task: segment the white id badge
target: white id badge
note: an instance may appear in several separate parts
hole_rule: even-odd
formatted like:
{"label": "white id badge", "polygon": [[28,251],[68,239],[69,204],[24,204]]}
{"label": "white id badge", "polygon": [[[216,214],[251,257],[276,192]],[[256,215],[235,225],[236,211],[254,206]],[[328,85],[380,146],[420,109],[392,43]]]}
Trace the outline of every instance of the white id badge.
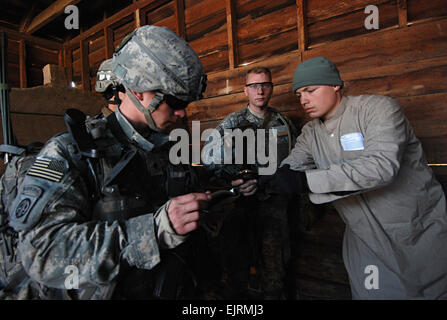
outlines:
{"label": "white id badge", "polygon": [[340,141],[344,151],[349,151],[364,150],[364,145],[363,141],[364,139],[362,133],[358,132],[353,132],[355,133],[351,133],[341,136]]}

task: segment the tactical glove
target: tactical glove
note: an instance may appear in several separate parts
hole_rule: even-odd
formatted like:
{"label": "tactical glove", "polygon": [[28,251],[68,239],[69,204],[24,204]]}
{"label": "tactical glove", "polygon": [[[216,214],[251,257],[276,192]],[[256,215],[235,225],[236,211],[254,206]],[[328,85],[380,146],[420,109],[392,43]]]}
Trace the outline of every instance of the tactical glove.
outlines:
{"label": "tactical glove", "polygon": [[290,165],[285,165],[282,167],[277,169],[276,174],[269,176],[261,176],[259,179],[259,187],[268,189],[272,190],[273,193],[289,195],[295,194],[299,194],[307,192],[308,188],[306,176],[303,171],[297,171],[290,169]]}

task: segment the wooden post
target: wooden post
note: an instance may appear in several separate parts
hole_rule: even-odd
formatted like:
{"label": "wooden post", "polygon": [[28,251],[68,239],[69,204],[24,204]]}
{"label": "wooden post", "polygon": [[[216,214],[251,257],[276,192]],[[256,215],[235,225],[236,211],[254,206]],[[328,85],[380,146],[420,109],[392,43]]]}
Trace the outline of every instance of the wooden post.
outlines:
{"label": "wooden post", "polygon": [[398,0],[398,14],[399,24],[399,28],[406,27],[407,27],[408,18],[407,9],[407,0]]}
{"label": "wooden post", "polygon": [[148,24],[147,21],[147,12],[149,11],[141,9],[139,11],[140,26],[144,26],[144,25]]}
{"label": "wooden post", "polygon": [[140,8],[137,8],[135,11],[134,16],[135,24],[135,28],[139,28],[141,25],[140,12]]}
{"label": "wooden post", "polygon": [[105,51],[105,59],[110,59],[113,55],[114,51],[113,38],[113,32],[111,28],[106,26],[105,28],[104,26],[104,31]]}
{"label": "wooden post", "polygon": [[229,69],[233,69],[238,67],[239,63],[238,50],[237,31],[237,20],[235,12],[235,7],[234,0],[226,0],[226,15],[227,25],[228,43],[229,65]]}
{"label": "wooden post", "polygon": [[80,43],[81,66],[81,74],[82,88],[85,90],[90,90],[90,84],[89,65],[88,48],[88,44],[85,42],[88,40],[81,40]]}
{"label": "wooden post", "polygon": [[71,85],[73,72],[72,55],[72,49],[67,47],[64,47],[64,62],[67,78],[69,85]]}
{"label": "wooden post", "polygon": [[23,39],[19,41],[19,62],[20,82],[20,88],[27,88],[27,78],[26,57],[26,43]]}
{"label": "wooden post", "polygon": [[175,7],[175,16],[177,28],[177,31],[178,35],[184,39],[186,39],[186,35],[185,14],[185,7],[184,0],[176,0],[174,1]]}
{"label": "wooden post", "polygon": [[138,28],[147,24],[146,19],[146,11],[141,8],[137,8],[134,15],[135,17],[135,28]]}
{"label": "wooden post", "polygon": [[297,18],[298,40],[298,49],[302,54],[302,52],[306,51],[308,42],[307,30],[306,7],[306,0],[298,0],[296,1],[297,9]]}
{"label": "wooden post", "polygon": [[58,49],[58,64],[60,67],[64,67],[65,66],[64,63],[64,50],[62,47],[59,51]]}

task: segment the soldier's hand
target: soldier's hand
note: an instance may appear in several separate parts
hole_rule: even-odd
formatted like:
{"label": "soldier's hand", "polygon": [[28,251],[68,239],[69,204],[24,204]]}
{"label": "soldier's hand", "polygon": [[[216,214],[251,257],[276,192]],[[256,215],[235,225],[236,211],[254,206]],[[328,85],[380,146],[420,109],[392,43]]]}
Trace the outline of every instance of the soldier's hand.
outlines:
{"label": "soldier's hand", "polygon": [[177,234],[182,235],[186,234],[198,228],[199,210],[206,209],[208,205],[207,200],[211,199],[210,193],[191,193],[185,195],[179,196],[172,199],[169,205],[168,212],[168,216],[170,221],[173,228]]}
{"label": "soldier's hand", "polygon": [[238,187],[240,193],[244,196],[250,196],[256,193],[257,189],[257,180],[255,179],[250,180],[246,181],[242,179],[239,179],[231,181],[231,185],[234,187]]}

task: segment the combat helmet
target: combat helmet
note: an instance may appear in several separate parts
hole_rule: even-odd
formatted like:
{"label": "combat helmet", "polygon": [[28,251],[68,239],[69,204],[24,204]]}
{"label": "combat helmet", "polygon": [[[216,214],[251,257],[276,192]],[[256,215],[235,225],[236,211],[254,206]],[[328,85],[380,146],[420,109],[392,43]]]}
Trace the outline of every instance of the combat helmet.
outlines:
{"label": "combat helmet", "polygon": [[[156,131],[161,131],[155,124],[151,115],[160,105],[164,100],[172,109],[185,109],[190,102],[201,99],[206,87],[207,78],[199,58],[187,42],[165,27],[147,25],[137,29],[127,36],[117,48],[113,57],[113,72],[124,86],[129,97],[138,109],[143,113],[150,128]],[[155,95],[148,107],[144,107],[131,91],[139,92],[154,91]]]}
{"label": "combat helmet", "polygon": [[[119,79],[116,76],[112,71],[113,63],[112,59],[108,59],[103,61],[100,66],[98,70],[97,75],[95,86],[95,90],[103,95],[104,98],[111,104],[115,104],[119,105],[121,101],[120,101],[118,91],[125,92],[124,87],[120,83]],[[113,96],[114,100],[110,101]]]}

